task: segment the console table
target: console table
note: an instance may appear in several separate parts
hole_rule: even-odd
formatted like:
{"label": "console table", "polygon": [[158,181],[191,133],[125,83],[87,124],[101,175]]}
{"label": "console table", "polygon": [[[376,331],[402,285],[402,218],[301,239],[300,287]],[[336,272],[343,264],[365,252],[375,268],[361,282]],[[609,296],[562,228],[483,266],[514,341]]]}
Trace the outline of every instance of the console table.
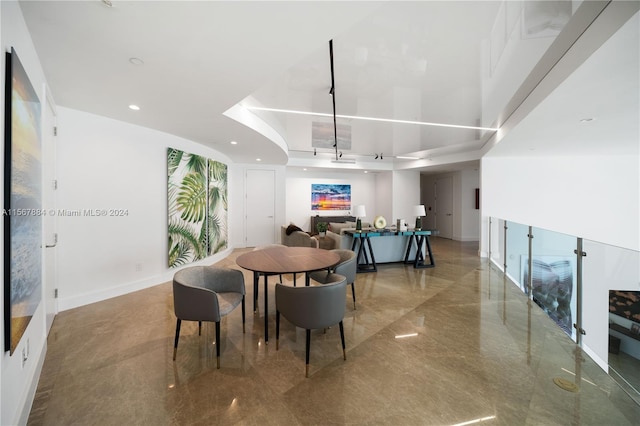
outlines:
{"label": "console table", "polygon": [[[404,262],[405,264],[413,262],[414,268],[430,268],[435,267],[435,261],[433,255],[429,237],[431,235],[431,231],[425,230],[413,231],[399,232],[398,235],[409,235],[409,239],[405,255]],[[416,244],[416,255],[413,261],[409,259],[410,253],[414,240]],[[430,263],[426,264],[422,248],[426,244],[427,251],[428,253]]]}
{"label": "console table", "polygon": [[[353,239],[351,250],[355,252],[355,248],[359,243],[359,247],[356,258],[357,264],[357,272],[377,272],[377,267],[373,251],[371,246],[370,237],[380,236],[380,233],[363,231],[365,232],[358,232],[346,231],[345,233],[351,236]],[[370,256],[372,260],[368,260]],[[361,261],[362,258],[365,261]]]}
{"label": "console table", "polygon": [[[345,231],[345,233],[352,238],[351,250],[356,252],[358,265],[357,272],[377,272],[377,266],[374,251],[371,242],[371,238],[380,237],[408,237],[404,258],[400,257],[398,261],[402,261],[407,264],[413,264],[415,268],[430,268],[435,266],[435,262],[430,243],[429,236],[432,235],[432,231],[428,230],[417,231],[413,230],[399,232],[386,230],[379,230],[375,231],[364,231],[360,232],[350,231]],[[410,260],[410,256],[415,243],[415,258]],[[425,263],[427,253],[429,257],[429,263]],[[427,250],[426,255],[424,251],[425,246]]]}

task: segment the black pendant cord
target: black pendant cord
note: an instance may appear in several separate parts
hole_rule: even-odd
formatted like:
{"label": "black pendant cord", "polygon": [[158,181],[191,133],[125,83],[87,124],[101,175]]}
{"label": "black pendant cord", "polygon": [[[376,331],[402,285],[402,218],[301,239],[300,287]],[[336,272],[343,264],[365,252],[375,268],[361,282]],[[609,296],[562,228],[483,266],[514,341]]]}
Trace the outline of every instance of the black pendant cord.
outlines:
{"label": "black pendant cord", "polygon": [[333,51],[333,40],[330,40],[329,43],[330,55],[331,77],[331,88],[330,92],[332,96],[333,110],[334,135],[334,144],[336,160],[337,162],[338,158],[337,135],[336,113],[335,90],[334,72]]}

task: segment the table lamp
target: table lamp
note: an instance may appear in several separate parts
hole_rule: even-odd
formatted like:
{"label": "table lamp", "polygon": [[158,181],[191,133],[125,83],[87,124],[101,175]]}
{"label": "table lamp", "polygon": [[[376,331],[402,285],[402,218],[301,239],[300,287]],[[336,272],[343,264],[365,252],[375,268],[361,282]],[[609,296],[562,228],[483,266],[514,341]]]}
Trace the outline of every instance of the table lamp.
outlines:
{"label": "table lamp", "polygon": [[421,218],[422,216],[426,216],[426,213],[424,205],[416,205],[418,206],[414,206],[413,210],[414,212],[414,216],[416,216],[415,230],[418,231],[422,229],[421,224]]}
{"label": "table lamp", "polygon": [[364,205],[357,205],[354,210],[354,214],[356,217],[356,230],[357,232],[361,232],[362,228],[361,219],[362,217],[366,216],[365,207]]}

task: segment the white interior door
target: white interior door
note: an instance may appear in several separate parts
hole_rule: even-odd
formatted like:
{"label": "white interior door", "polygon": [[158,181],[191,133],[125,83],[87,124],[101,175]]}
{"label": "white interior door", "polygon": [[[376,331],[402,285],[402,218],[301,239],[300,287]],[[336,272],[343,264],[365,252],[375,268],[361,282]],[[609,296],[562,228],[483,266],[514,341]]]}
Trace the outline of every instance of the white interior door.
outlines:
{"label": "white interior door", "polygon": [[436,178],[436,228],[439,232],[439,237],[451,239],[453,238],[453,185],[451,177]]}
{"label": "white interior door", "polygon": [[247,170],[246,175],[246,193],[245,239],[247,247],[253,247],[275,243],[275,170]]}
{"label": "white interior door", "polygon": [[56,175],[56,117],[55,108],[51,103],[50,97],[46,96],[45,106],[43,110],[42,145],[43,173],[43,208],[46,213],[43,217],[44,250],[43,269],[43,285],[46,321],[46,330],[48,334],[58,310],[57,301],[57,234],[56,203],[56,190],[57,186]]}

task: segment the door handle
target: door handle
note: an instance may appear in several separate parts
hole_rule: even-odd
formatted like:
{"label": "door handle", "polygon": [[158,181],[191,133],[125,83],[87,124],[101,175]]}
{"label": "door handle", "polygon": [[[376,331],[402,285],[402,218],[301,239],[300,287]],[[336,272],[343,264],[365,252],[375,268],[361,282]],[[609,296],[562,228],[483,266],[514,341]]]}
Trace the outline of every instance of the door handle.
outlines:
{"label": "door handle", "polygon": [[56,233],[53,234],[54,238],[54,242],[53,245],[46,244],[45,247],[46,248],[55,248],[57,246],[58,238],[58,234]]}
{"label": "door handle", "polygon": [[449,213],[445,215],[449,216],[453,216],[452,215],[451,213]]}

